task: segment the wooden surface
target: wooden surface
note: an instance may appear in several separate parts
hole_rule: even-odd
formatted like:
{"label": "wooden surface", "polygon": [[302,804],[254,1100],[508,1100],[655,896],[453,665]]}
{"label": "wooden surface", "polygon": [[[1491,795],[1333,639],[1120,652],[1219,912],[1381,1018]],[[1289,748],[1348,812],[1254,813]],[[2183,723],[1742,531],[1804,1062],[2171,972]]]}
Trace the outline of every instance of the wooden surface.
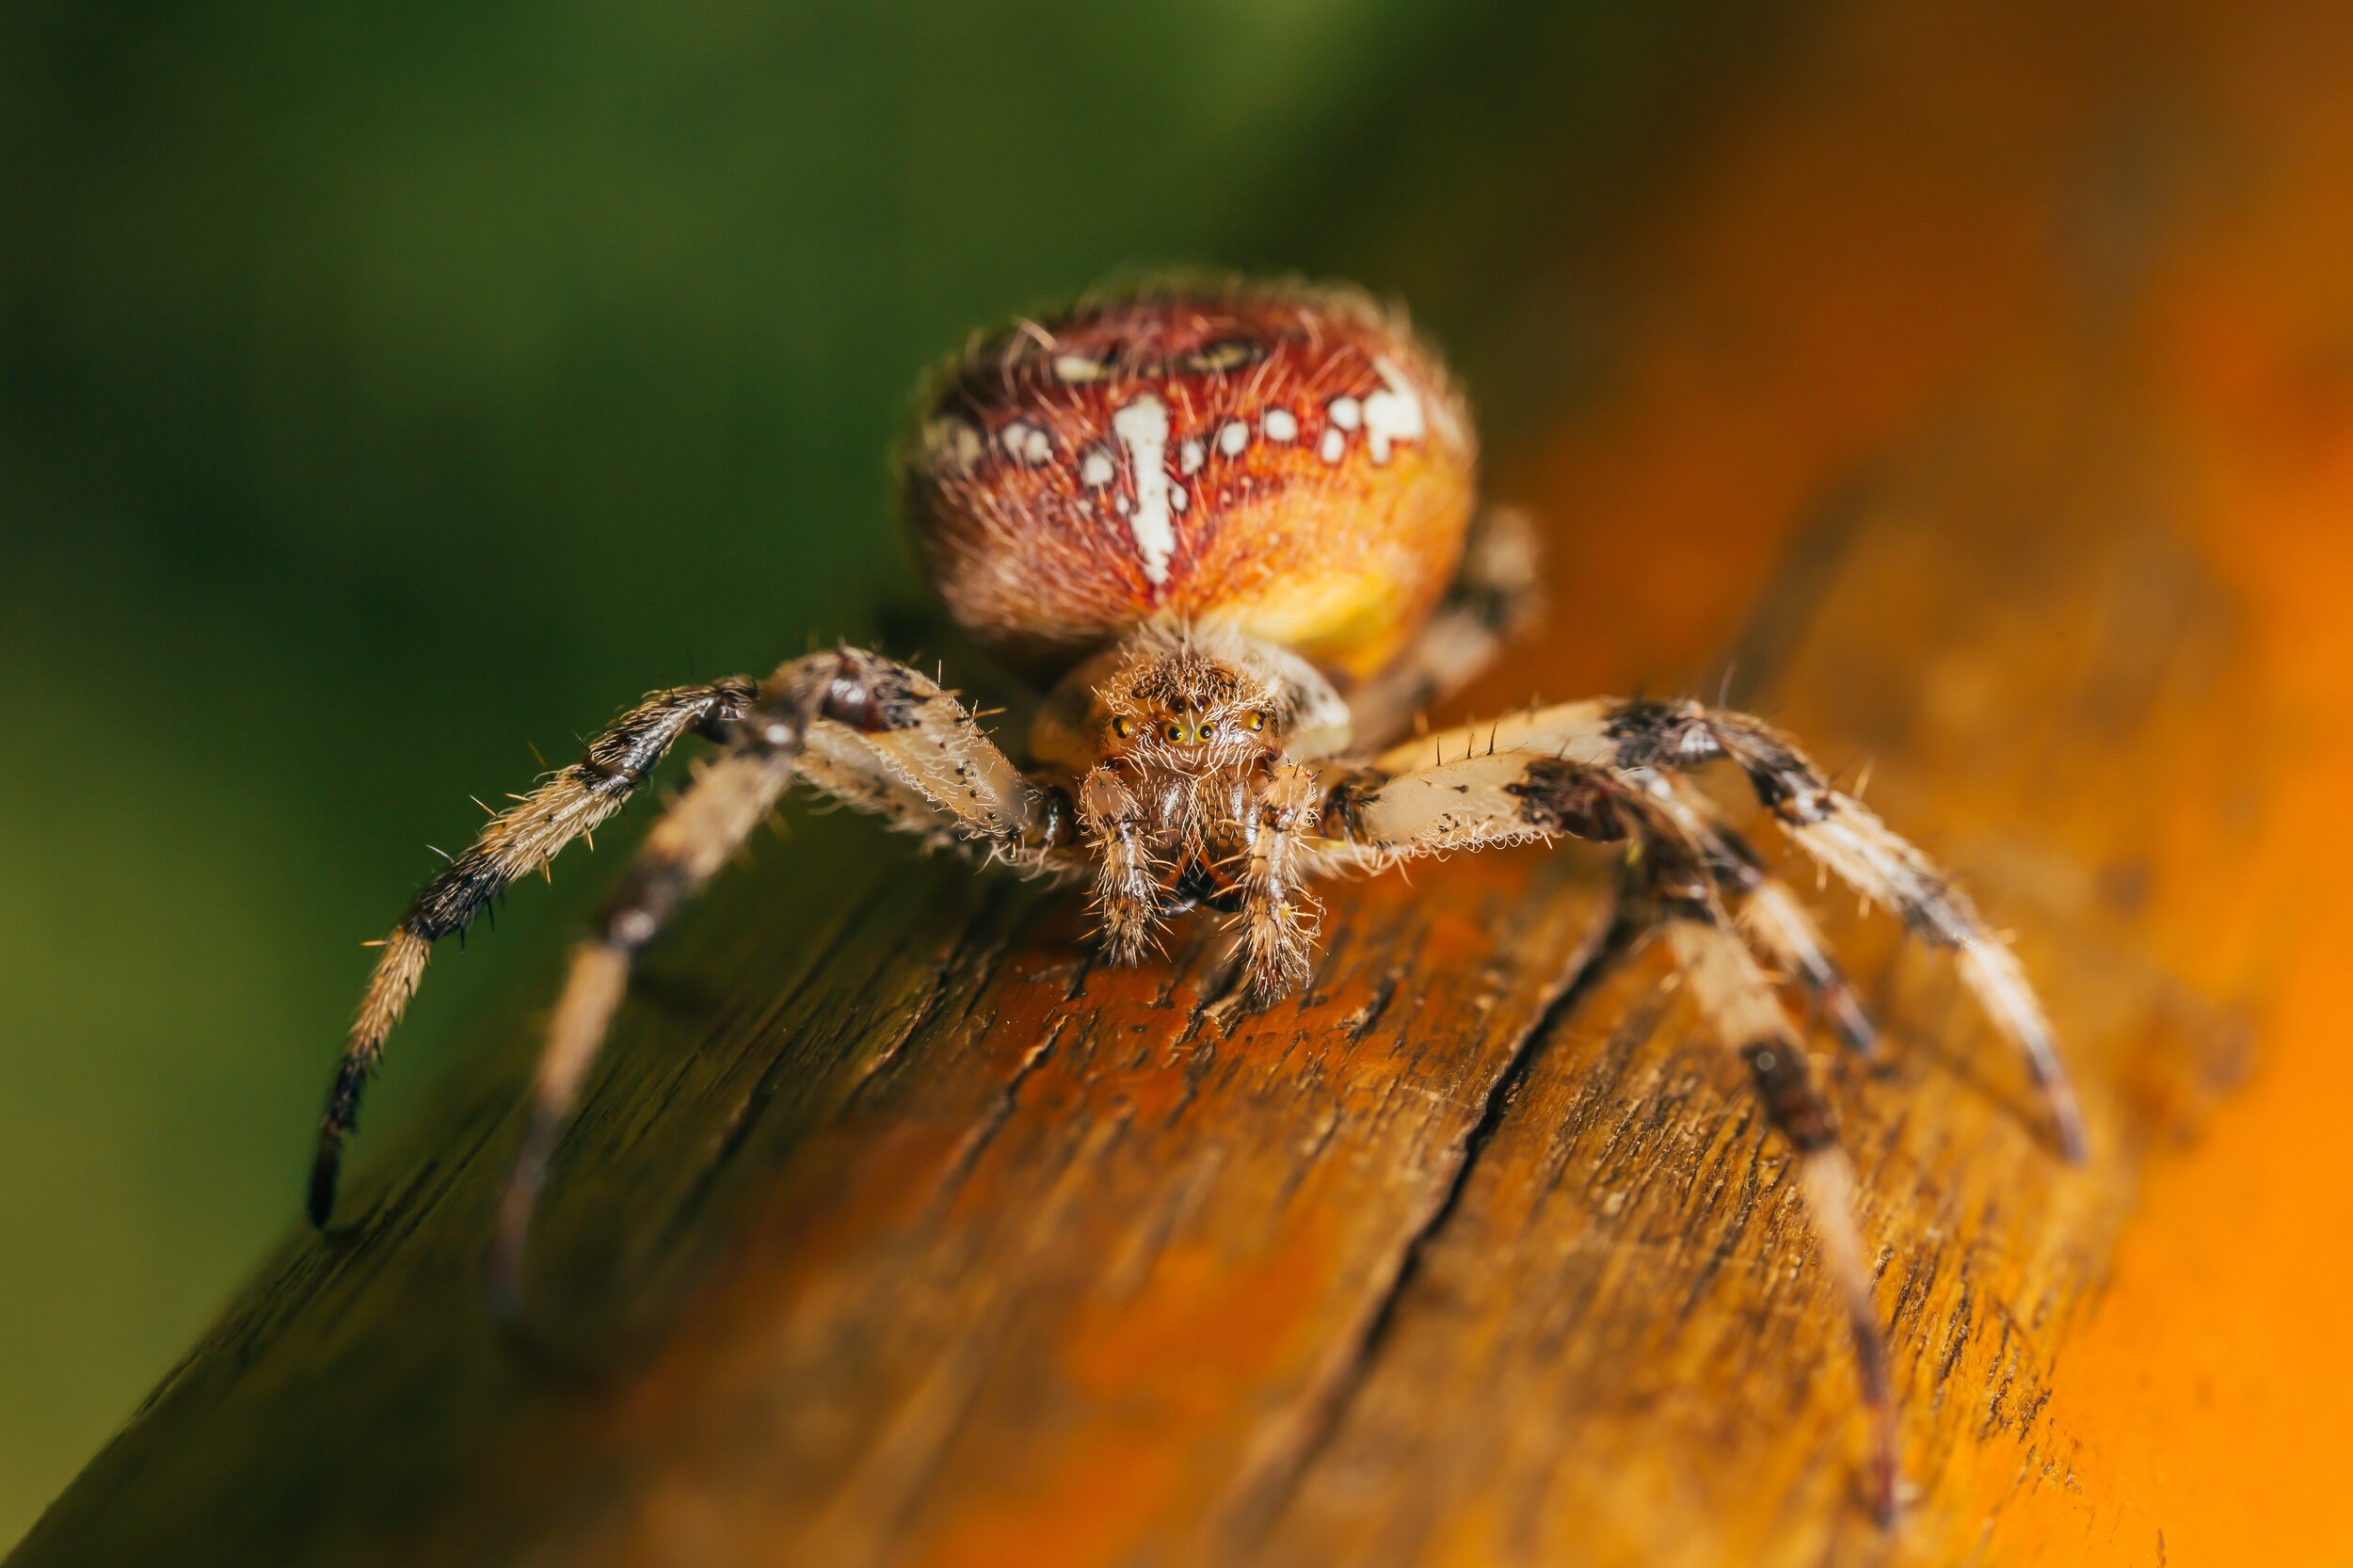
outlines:
{"label": "wooden surface", "polygon": [[[476,1311],[473,1270],[533,1035],[527,1011],[495,1021],[436,1125],[362,1149],[344,1232],[290,1242],[27,1540],[16,1563],[2329,1562],[2345,1555],[2342,1238],[2353,1214],[2337,1150],[2347,1069],[2334,986],[2347,854],[2328,838],[2353,680],[2353,400],[2345,375],[2353,230],[2337,197],[2353,116],[2328,92],[2332,33],[2229,32],[2153,11],[2120,74],[2114,24],[1962,7],[1844,11],[1725,121],[1590,286],[1624,307],[1608,346],[1617,379],[1504,476],[1557,520],[1555,632],[1465,709],[1677,675],[1769,712],[1968,879],[2046,992],[2089,1114],[2093,1160],[2067,1171],[2040,1144],[2022,1075],[1932,958],[1826,898],[1832,931],[1890,1030],[1884,1078],[1831,1060],[1892,1336],[1913,1507],[1900,1535],[1880,1538],[1854,1507],[1854,1381],[1779,1147],[1650,952],[1599,964],[1611,883],[1594,854],[1488,856],[1332,890],[1329,947],[1313,994],[1221,1035],[1195,1018],[1202,952],[1139,973],[1091,966],[1074,902],[969,876],[852,821],[798,819],[654,953],[553,1179],[536,1263],[533,1343],[502,1345]],[[2196,138],[2237,161],[2166,161],[2153,206],[2139,165],[2090,156],[2145,122],[2153,80],[2191,103]],[[1973,114],[2009,104],[1993,172]],[[2058,246],[2071,216],[2115,245]]]}

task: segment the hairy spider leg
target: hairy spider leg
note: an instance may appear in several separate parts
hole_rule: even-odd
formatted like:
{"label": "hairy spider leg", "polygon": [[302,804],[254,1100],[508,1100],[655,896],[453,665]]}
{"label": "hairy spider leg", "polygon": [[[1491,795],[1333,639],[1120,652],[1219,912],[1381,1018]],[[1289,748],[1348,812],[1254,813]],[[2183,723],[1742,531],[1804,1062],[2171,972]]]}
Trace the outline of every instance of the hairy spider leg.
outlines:
{"label": "hairy spider leg", "polygon": [[1078,807],[1080,820],[1095,867],[1092,904],[1105,953],[1113,963],[1133,964],[1159,945],[1165,920],[1161,913],[1158,861],[1150,848],[1143,807],[1115,769],[1100,765],[1088,773],[1080,786]]}
{"label": "hairy spider leg", "polygon": [[589,743],[582,760],[558,772],[485,826],[473,843],[425,887],[388,938],[355,1016],[325,1110],[309,1189],[308,1210],[313,1224],[325,1225],[332,1211],[344,1143],[355,1126],[363,1091],[388,1038],[420,984],[434,943],[445,936],[464,933],[475,917],[516,879],[546,865],[576,838],[588,835],[622,806],[677,742],[690,732],[718,738],[741,716],[755,689],[750,679],[733,677],[707,684],[658,692],[630,710]]}
{"label": "hairy spider leg", "polygon": [[1846,1048],[1866,1058],[1877,1054],[1877,1030],[1813,919],[1786,884],[1769,874],[1758,852],[1685,776],[1655,774],[1652,788],[1661,808],[1671,813],[1685,835],[1698,845],[1720,895],[1733,913],[1737,927],[1765,962],[1801,987],[1814,1010]]}
{"label": "hairy spider leg", "polygon": [[797,729],[779,720],[784,734],[775,743],[734,749],[704,766],[650,831],[616,894],[603,906],[593,936],[576,949],[535,1074],[527,1126],[513,1160],[492,1238],[487,1278],[493,1304],[509,1314],[518,1307],[521,1258],[552,1145],[624,996],[634,958],[677,911],[742,845],[792,782],[799,745]]}
{"label": "hairy spider leg", "polygon": [[1741,1055],[1769,1122],[1796,1150],[1800,1182],[1822,1253],[1824,1267],[1839,1298],[1855,1356],[1860,1391],[1872,1426],[1865,1485],[1875,1518],[1882,1528],[1893,1527],[1897,1513],[1900,1461],[1887,1347],[1872,1299],[1873,1277],[1855,1216],[1852,1165],[1837,1143],[1835,1115],[1816,1084],[1808,1059],[1769,978],[1733,928],[1706,870],[1705,846],[1682,834],[1672,814],[1641,811],[1644,879],[1661,931],[1695,1001],[1722,1041]]}
{"label": "hairy spider leg", "polygon": [[1305,888],[1308,838],[1319,831],[1322,792],[1313,769],[1297,761],[1276,763],[1255,798],[1241,878],[1244,903],[1239,916],[1247,994],[1252,1001],[1263,1005],[1302,987],[1307,980],[1321,904]]}
{"label": "hairy spider leg", "polygon": [[952,695],[909,666],[847,648],[788,662],[765,683],[735,729],[731,748],[701,772],[655,824],[589,939],[577,949],[536,1075],[527,1127],[512,1164],[490,1246],[487,1278],[493,1305],[510,1316],[520,1305],[520,1277],[531,1224],[552,1151],[620,1004],[635,957],[742,845],[797,779],[911,832],[973,841],[1016,865],[1047,870],[1057,846],[1035,829],[1048,821],[1039,792],[1004,756]]}
{"label": "hairy spider leg", "polygon": [[1534,753],[1599,767],[1686,771],[1724,760],[1743,770],[1755,794],[1799,848],[1868,899],[1892,909],[1913,933],[1952,953],[1964,984],[2023,1053],[2046,1108],[2057,1146],[2069,1160],[2081,1161],[2087,1145],[2082,1116],[2047,1020],[2008,944],[1983,922],[1968,897],[1922,854],[1859,802],[1834,789],[1795,744],[1759,718],[1693,703],[1611,699],[1595,699],[1512,714],[1491,724],[1465,726],[1402,744],[1382,754],[1375,764],[1384,773],[1401,774],[1433,760],[1491,751]]}

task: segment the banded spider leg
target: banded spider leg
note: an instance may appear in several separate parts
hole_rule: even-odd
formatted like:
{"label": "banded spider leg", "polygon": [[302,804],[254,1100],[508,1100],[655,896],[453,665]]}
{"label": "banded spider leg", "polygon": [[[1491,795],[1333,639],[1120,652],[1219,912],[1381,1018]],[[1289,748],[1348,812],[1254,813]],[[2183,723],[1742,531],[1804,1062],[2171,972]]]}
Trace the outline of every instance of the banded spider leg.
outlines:
{"label": "banded spider leg", "polygon": [[634,958],[799,782],[927,837],[963,840],[1025,870],[1060,865],[1069,852],[1069,812],[1058,792],[1023,776],[948,692],[910,667],[847,648],[790,661],[756,687],[743,678],[662,694],[632,710],[591,744],[585,760],[561,772],[486,827],[478,840],[424,891],[387,946],[362,1004],[330,1096],[311,1190],[311,1216],[322,1224],[331,1211],[341,1146],[354,1123],[360,1092],[420,979],[432,940],[457,929],[515,877],[538,867],[612,813],[680,737],[699,731],[723,746],[664,810],[573,958],[535,1077],[528,1123],[504,1192],[488,1266],[494,1303],[513,1310],[531,1220],[551,1151],[623,996]]}

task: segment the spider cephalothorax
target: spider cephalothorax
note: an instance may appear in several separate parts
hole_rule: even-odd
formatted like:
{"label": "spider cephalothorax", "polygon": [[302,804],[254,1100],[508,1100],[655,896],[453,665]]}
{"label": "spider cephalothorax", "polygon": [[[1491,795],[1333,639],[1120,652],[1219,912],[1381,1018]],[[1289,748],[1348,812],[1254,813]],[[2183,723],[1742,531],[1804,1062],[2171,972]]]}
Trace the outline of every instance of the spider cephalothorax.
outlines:
{"label": "spider cephalothorax", "polygon": [[511,1306],[545,1160],[643,948],[797,782],[1016,869],[1088,883],[1111,957],[1144,959],[1163,923],[1201,904],[1227,912],[1244,1000],[1268,1005],[1305,984],[1313,956],[1316,877],[1430,855],[1564,837],[1620,842],[1699,1004],[1747,1066],[1772,1124],[1793,1146],[1879,1419],[1871,1489],[1882,1517],[1895,1509],[1896,1460],[1885,1357],[1850,1206],[1851,1177],[1778,984],[1798,986],[1846,1046],[1871,1050],[1873,1030],[1802,906],[1687,776],[1717,762],[1737,768],[1796,848],[1952,953],[1968,985],[2027,1054],[2065,1150],[2080,1153],[2081,1127],[2040,1008],[2010,952],[1949,880],[1760,720],[1691,703],[1589,699],[1400,741],[1416,717],[1486,664],[1532,612],[1531,535],[1511,513],[1474,514],[1475,444],[1452,383],[1401,319],[1350,291],[1225,282],[1134,290],[981,341],[938,377],[904,463],[910,528],[942,598],[965,630],[1049,678],[1019,766],[947,690],[912,667],[849,648],[788,661],[763,681],[738,676],[651,695],[505,813],[424,890],[385,942],[331,1090],[310,1191],[312,1218],[325,1223],[360,1092],[440,936],[462,931],[497,893],[615,812],[675,742],[696,732],[721,749],[660,819],[575,962],[553,1018],[491,1256],[494,1291]]}
{"label": "spider cephalothorax", "polygon": [[[1323,756],[1348,739],[1349,711],[1331,685],[1307,662],[1273,646],[1197,626],[1153,626],[1128,636],[1064,679],[1043,706],[1032,732],[1032,753],[1068,767],[1078,779],[1078,822],[1099,857],[1095,888],[1107,947],[1113,958],[1131,961],[1150,947],[1160,921],[1201,904],[1226,911],[1243,911],[1261,840],[1259,799],[1289,759]],[[1255,955],[1247,984],[1264,999],[1280,995],[1304,976],[1309,928],[1304,909],[1287,922],[1288,940]]]}

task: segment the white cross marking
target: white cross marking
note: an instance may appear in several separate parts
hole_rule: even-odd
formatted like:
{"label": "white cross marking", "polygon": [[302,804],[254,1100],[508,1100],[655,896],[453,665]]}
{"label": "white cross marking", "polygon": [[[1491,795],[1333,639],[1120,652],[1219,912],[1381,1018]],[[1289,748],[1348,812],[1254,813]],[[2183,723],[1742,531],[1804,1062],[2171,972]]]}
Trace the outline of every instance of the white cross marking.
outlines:
{"label": "white cross marking", "polygon": [[1171,420],[1166,407],[1154,393],[1144,392],[1112,415],[1112,430],[1127,448],[1135,489],[1135,506],[1128,520],[1147,578],[1157,585],[1167,581],[1167,567],[1176,543],[1172,522],[1171,482],[1164,464]]}

